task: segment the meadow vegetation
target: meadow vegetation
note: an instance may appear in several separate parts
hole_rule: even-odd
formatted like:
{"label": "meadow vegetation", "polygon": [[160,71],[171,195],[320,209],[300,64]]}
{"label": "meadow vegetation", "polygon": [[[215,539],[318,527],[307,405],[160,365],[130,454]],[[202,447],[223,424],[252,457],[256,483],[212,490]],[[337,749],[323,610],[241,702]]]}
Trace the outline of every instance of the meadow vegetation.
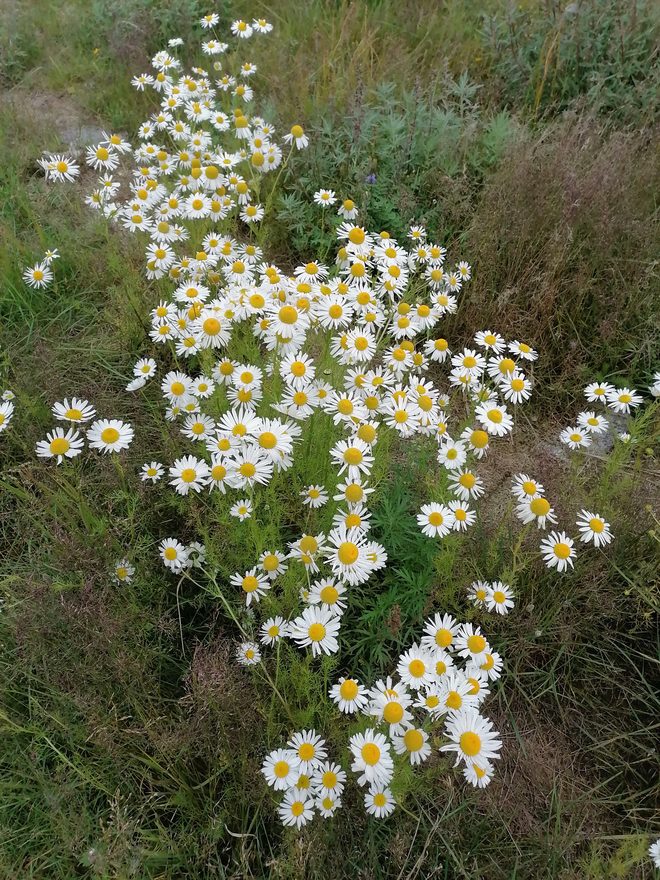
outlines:
{"label": "meadow vegetation", "polygon": [[[0,386],[15,393],[13,421],[0,436],[0,878],[74,878],[426,878],[492,880],[652,878],[647,846],[660,835],[658,560],[658,404],[648,391],[658,367],[658,9],[644,0],[421,2],[218,2],[190,0],[14,0],[0,10]],[[38,162],[45,151],[77,154],[104,129],[131,139],[155,107],[153,96],[130,86],[171,37],[183,37],[186,65],[201,64],[199,18],[212,10],[220,14],[219,34],[238,18],[267,17],[275,32],[242,53],[259,66],[253,81],[259,113],[283,133],[299,122],[311,141],[287,166],[255,240],[286,273],[313,258],[334,265],[337,235],[311,196],[324,186],[356,202],[363,228],[404,241],[413,223],[473,268],[456,313],[443,316],[442,333],[456,353],[486,328],[535,346],[534,395],[516,414],[516,426],[476,468],[487,489],[473,534],[433,540],[421,533],[415,515],[430,498],[447,498],[448,474],[435,462],[435,439],[383,434],[371,479],[372,536],[387,550],[387,566],[350,590],[337,653],[317,658],[286,641],[264,651],[263,672],[236,664],[236,646],[266,618],[245,608],[229,578],[255,564],[260,551],[297,540],[311,520],[299,494],[309,485],[338,482],[326,451],[345,433],[319,412],[306,427],[290,468],[260,490],[258,519],[239,523],[228,514],[237,493],[187,496],[140,481],[142,463],[185,455],[178,426],[164,421],[159,392],[125,392],[137,357],[162,358],[157,384],[169,369],[189,369],[149,344],[150,316],[167,285],[144,279],[144,241],[113,226],[83,203],[96,178],[84,163],[77,186],[47,183]],[[436,611],[481,626],[505,664],[486,706],[504,745],[490,786],[471,789],[438,748],[423,769],[401,768],[395,793],[402,808],[384,821],[366,815],[361,790],[348,784],[337,816],[300,830],[283,828],[261,770],[264,757],[297,730],[314,728],[326,738],[332,758],[348,769],[346,725],[327,693],[341,675],[354,674],[369,685],[391,672]],[[541,562],[537,529],[521,531],[511,499],[511,477],[522,472],[542,481],[562,525],[586,509],[605,514],[615,538],[602,552],[580,548],[575,569],[559,575]],[[74,394],[135,428],[135,439],[120,457],[86,454],[61,468],[35,456],[35,446],[53,427],[52,404]],[[645,405],[613,424],[631,435],[571,453],[558,436],[586,406],[582,388],[594,380],[641,390]],[[205,544],[210,573],[170,574],[159,560],[159,542],[170,536]],[[511,583],[517,605],[502,617],[472,607],[465,589],[476,579]],[[270,613],[299,614],[300,572],[292,565],[264,603]],[[60,251],[52,287],[42,292],[26,285],[22,272],[54,246]],[[260,345],[248,331],[233,339],[235,361],[260,364]],[[326,380],[339,382],[339,369],[326,349],[312,352]],[[131,583],[114,583],[112,569],[125,556],[136,566]],[[322,511],[313,522],[321,532],[332,528]]]}

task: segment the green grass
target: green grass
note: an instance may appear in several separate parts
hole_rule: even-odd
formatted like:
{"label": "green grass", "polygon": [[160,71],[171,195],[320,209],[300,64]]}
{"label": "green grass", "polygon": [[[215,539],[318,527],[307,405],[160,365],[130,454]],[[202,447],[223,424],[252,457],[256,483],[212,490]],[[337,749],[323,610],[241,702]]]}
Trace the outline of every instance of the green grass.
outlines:
{"label": "green grass", "polygon": [[[265,235],[265,247],[287,269],[331,244],[305,202],[319,185],[356,196],[368,225],[401,235],[411,220],[423,220],[454,254],[470,259],[476,275],[446,333],[459,346],[488,324],[513,338],[533,338],[542,355],[534,370],[539,392],[515,441],[485,472],[494,499],[473,540],[436,544],[421,537],[413,517],[420,503],[447,490],[432,468],[433,443],[415,442],[413,455],[394,442],[379,449],[373,526],[391,559],[379,576],[352,593],[339,656],[318,662],[285,643],[269,665],[285,707],[260,671],[249,677],[232,660],[239,627],[251,633],[256,623],[226,585],[261,550],[299,537],[303,515],[298,492],[308,481],[333,479],[315,451],[334,433],[324,416],[308,425],[293,470],[267,487],[249,529],[226,529],[229,501],[216,493],[202,500],[144,488],[135,473],[150,458],[173,459],[180,447],[178,431],[163,423],[155,387],[133,398],[122,392],[134,359],[144,351],[144,319],[160,292],[143,281],[141,244],[107,230],[71,190],[46,186],[35,164],[42,150],[59,147],[62,129],[96,124],[131,132],[149,112],[148,98],[136,98],[129,82],[170,35],[196,40],[190,19],[209,11],[201,2],[37,0],[3,11],[0,118],[0,366],[3,384],[16,392],[16,418],[0,443],[0,667],[0,876],[45,880],[151,878],[441,877],[450,880],[651,878],[646,848],[658,829],[658,606],[658,404],[632,421],[633,445],[618,444],[605,462],[591,457],[569,464],[549,448],[593,375],[644,388],[657,364],[657,167],[652,136],[654,10],[650,4],[584,3],[575,29],[546,2],[463,4],[329,3],[220,4],[225,23],[244,12],[272,17],[278,31],[259,59],[258,89],[268,94],[280,130],[299,120],[312,132],[312,148],[296,159]],[[327,704],[328,685],[349,668],[370,680],[389,671],[393,657],[419,632],[422,619],[438,609],[484,624],[506,661],[506,676],[486,706],[506,740],[498,777],[485,792],[467,791],[438,756],[424,774],[397,774],[397,795],[405,808],[385,824],[368,823],[354,787],[336,820],[297,835],[282,829],[259,769],[264,753],[305,724],[322,729],[339,756],[349,727]],[[557,581],[536,558],[537,534],[520,535],[502,491],[512,473],[528,469],[544,478],[565,522],[590,504],[609,515],[616,540],[607,553],[581,554],[575,572]],[[119,470],[100,456],[55,469],[36,461],[33,444],[51,427],[51,402],[73,392],[90,398],[98,409],[140,425],[139,435]],[[157,542],[167,534],[207,543],[210,576],[176,581],[156,561]],[[463,586],[474,578],[503,576],[519,597],[514,614],[496,622],[467,607]],[[26,288],[20,272],[49,245],[61,249],[55,283],[46,296]],[[297,609],[299,582],[291,570],[264,612]],[[128,551],[139,564],[135,582],[120,589],[108,582],[113,562]],[[254,357],[254,341],[238,339],[235,357]],[[310,525],[328,527],[321,514]]]}

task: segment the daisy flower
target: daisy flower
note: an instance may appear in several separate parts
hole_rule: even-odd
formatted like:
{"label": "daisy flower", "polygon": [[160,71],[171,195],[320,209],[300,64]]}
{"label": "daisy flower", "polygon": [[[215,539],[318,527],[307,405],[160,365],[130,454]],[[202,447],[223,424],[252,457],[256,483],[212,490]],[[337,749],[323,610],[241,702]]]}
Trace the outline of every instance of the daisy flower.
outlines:
{"label": "daisy flower", "polygon": [[293,145],[299,150],[305,149],[309,144],[309,140],[304,131],[303,127],[298,124],[294,124],[291,128],[289,132],[285,135],[283,139],[285,143]]}
{"label": "daisy flower", "polygon": [[325,505],[328,501],[329,497],[324,488],[320,485],[312,484],[299,493],[304,502],[302,503],[314,509],[317,509]]}
{"label": "daisy flower", "polygon": [[90,448],[105,452],[118,452],[129,447],[134,437],[134,431],[130,424],[117,420],[100,419],[92,423],[87,432],[87,437]]}
{"label": "daisy flower", "polygon": [[428,735],[422,728],[411,727],[402,734],[393,735],[392,740],[395,752],[400,755],[407,755],[412,766],[419,764],[426,760],[431,755],[431,746],[428,740]]}
{"label": "daisy flower", "polygon": [[286,572],[287,568],[285,561],[286,558],[284,554],[278,551],[264,550],[259,557],[259,565],[267,576],[272,580]]}
{"label": "daisy flower", "polygon": [[544,497],[536,496],[523,500],[517,505],[516,512],[517,517],[525,524],[536,521],[538,529],[545,529],[549,523],[556,524],[557,520],[553,509],[550,504]]}
{"label": "daisy flower", "polygon": [[558,572],[563,572],[569,567],[573,567],[576,554],[574,548],[574,542],[566,533],[553,531],[540,544],[541,553],[548,568],[557,568]]}
{"label": "daisy flower", "polygon": [[347,528],[345,524],[341,524],[330,532],[328,536],[328,546],[325,551],[325,556],[335,575],[350,584],[355,585],[365,582],[371,575],[373,567],[368,557],[364,536],[360,530],[353,528]]}
{"label": "daisy flower", "polygon": [[448,718],[445,732],[451,743],[441,746],[441,751],[456,752],[456,765],[462,760],[466,763],[473,763],[483,759],[498,758],[502,743],[493,727],[492,722],[480,715],[475,708],[467,708]]}
{"label": "daisy flower", "polygon": [[13,417],[14,411],[14,405],[11,399],[3,399],[0,405],[0,433],[7,429]]}
{"label": "daisy flower", "polygon": [[261,771],[265,778],[268,785],[278,791],[282,791],[291,788],[297,780],[300,772],[299,767],[299,760],[295,750],[288,749],[276,749],[269,753],[262,764]]}
{"label": "daisy flower", "polygon": [[255,567],[242,574],[236,573],[230,577],[230,582],[232,586],[240,588],[245,595],[246,605],[248,606],[253,602],[258,603],[265,594],[271,587],[271,583],[269,578]]}
{"label": "daisy flower", "polygon": [[609,524],[599,515],[583,509],[578,516],[577,525],[580,532],[580,541],[586,543],[592,542],[594,546],[599,547],[610,543],[613,538]]}
{"label": "daisy flower", "polygon": [[488,583],[484,581],[478,580],[473,582],[468,588],[468,597],[476,607],[482,607],[486,600],[490,587]]}
{"label": "daisy flower", "polygon": [[321,189],[314,193],[313,199],[316,204],[322,207],[333,206],[336,202],[336,197],[335,192],[331,190]]}
{"label": "daisy flower", "polygon": [[339,616],[342,615],[346,607],[345,600],[346,587],[333,579],[330,578],[316,581],[310,587],[308,599],[309,604],[319,604],[323,607]]}
{"label": "daisy flower", "polygon": [[174,464],[169,468],[170,484],[174,487],[178,494],[187,495],[191,490],[197,493],[206,485],[209,475],[209,468],[205,461],[198,459],[194,456],[190,455],[175,460]]}
{"label": "daisy flower", "polygon": [[617,392],[614,386],[606,382],[594,382],[587,385],[584,389],[584,394],[589,402],[599,402],[606,405],[609,396]]}
{"label": "daisy flower", "polygon": [[286,792],[283,799],[278,808],[278,813],[284,826],[294,826],[299,829],[313,818],[314,812],[314,800],[312,795],[308,792],[295,788]]}
{"label": "daisy flower", "polygon": [[347,714],[351,714],[362,710],[369,703],[369,698],[365,687],[359,683],[356,679],[341,677],[337,684],[333,685],[329,692],[329,696],[338,707],[340,711]]}
{"label": "daisy flower", "polygon": [[342,200],[337,213],[346,220],[354,220],[358,215],[358,211],[357,207],[352,199],[348,198],[343,200]]}
{"label": "daisy flower", "polygon": [[130,563],[128,559],[124,558],[115,563],[113,574],[113,578],[116,583],[130,583],[135,572],[135,568]]}
{"label": "daisy flower", "polygon": [[258,645],[253,642],[248,641],[240,644],[236,650],[236,658],[239,664],[243,666],[250,666],[258,664],[261,659],[261,654]]}
{"label": "daisy flower", "polygon": [[465,780],[473,786],[479,788],[485,788],[490,782],[492,778],[494,768],[490,761],[480,758],[478,763],[468,761],[462,771]]}
{"label": "daisy flower", "polygon": [[649,856],[653,863],[656,868],[660,869],[660,839],[659,839],[653,843],[649,846],[648,852]]}
{"label": "daisy flower", "polygon": [[395,809],[396,803],[391,791],[388,787],[376,786],[366,793],[364,798],[365,808],[368,814],[372,815],[379,819],[388,817]]}
{"label": "daisy flower", "polygon": [[394,766],[390,751],[390,746],[384,735],[370,728],[361,733],[354,734],[349,740],[349,747],[354,759],[351,768],[354,772],[361,774],[357,781],[360,786],[367,783],[371,786],[386,786],[393,776]]}
{"label": "daisy flower", "polygon": [[290,622],[288,635],[300,648],[311,646],[313,656],[317,656],[322,653],[329,654],[337,652],[339,648],[337,638],[340,627],[340,618],[321,606],[310,606],[305,609],[300,616]]}
{"label": "daisy flower", "polygon": [[469,507],[468,505],[461,501],[450,501],[448,506],[453,516],[453,522],[452,529],[455,531],[465,531],[476,522],[476,512]]}
{"label": "daisy flower", "polygon": [[592,442],[589,432],[578,427],[567,427],[560,433],[560,441],[569,446],[573,450],[590,446]]}
{"label": "daisy flower", "polygon": [[511,588],[500,581],[495,581],[489,587],[485,602],[488,611],[494,611],[499,614],[504,615],[508,614],[509,610],[514,607],[513,594]]}
{"label": "daisy flower", "polygon": [[619,389],[613,388],[606,393],[607,404],[614,412],[626,414],[630,413],[631,408],[636,408],[642,403],[643,399],[635,390],[626,387]]}
{"label": "daisy flower", "polygon": [[424,633],[421,640],[422,646],[427,648],[427,650],[434,650],[438,648],[445,649],[453,649],[455,639],[460,629],[460,625],[455,618],[448,614],[441,615],[437,614],[432,618],[425,620]]}
{"label": "daisy flower", "polygon": [[476,410],[476,416],[488,433],[497,436],[503,436],[511,431],[513,427],[513,419],[507,412],[506,407],[491,403],[483,403],[478,406]]}
{"label": "daisy flower", "polygon": [[460,626],[456,639],[455,649],[459,656],[467,658],[467,660],[478,666],[483,662],[486,652],[490,652],[490,647],[485,637],[482,635],[479,627],[475,627],[470,623],[465,623]]}
{"label": "daisy flower", "polygon": [[421,511],[417,516],[417,522],[422,531],[422,533],[429,537],[444,537],[452,530],[454,523],[454,518],[452,512],[448,506],[437,503],[422,505]]}
{"label": "daisy flower", "polygon": [[325,741],[317,734],[315,730],[302,730],[304,731],[294,733],[287,743],[287,747],[294,751],[297,755],[299,762],[299,768],[302,773],[308,774],[314,771],[327,757],[327,750],[325,747]]}
{"label": "daisy flower", "polygon": [[283,617],[279,616],[275,616],[267,619],[262,625],[260,629],[260,640],[262,644],[271,646],[275,644],[288,633],[287,624]]}
{"label": "daisy flower", "polygon": [[525,474],[521,473],[514,476],[511,492],[520,502],[534,498],[543,494],[545,490],[542,484],[533,478]]}
{"label": "daisy flower", "polygon": [[159,545],[159,552],[164,565],[175,572],[179,572],[188,565],[188,553],[186,547],[177,540],[173,538],[168,538],[161,541]]}
{"label": "daisy flower", "polygon": [[36,453],[38,457],[45,458],[56,458],[57,464],[61,464],[65,458],[71,458],[75,457],[81,453],[83,448],[84,442],[82,437],[76,429],[70,428],[65,432],[63,428],[57,428],[46,434],[46,440],[39,441],[36,445]]}
{"label": "daisy flower", "polygon": [[53,278],[53,273],[48,264],[44,261],[26,269],[23,273],[23,279],[27,285],[35,289],[44,289],[49,285]]}
{"label": "daisy flower", "polygon": [[401,655],[398,662],[396,671],[402,682],[410,688],[414,690],[431,685],[434,679],[434,666],[433,659],[427,651],[418,645],[414,645]]}

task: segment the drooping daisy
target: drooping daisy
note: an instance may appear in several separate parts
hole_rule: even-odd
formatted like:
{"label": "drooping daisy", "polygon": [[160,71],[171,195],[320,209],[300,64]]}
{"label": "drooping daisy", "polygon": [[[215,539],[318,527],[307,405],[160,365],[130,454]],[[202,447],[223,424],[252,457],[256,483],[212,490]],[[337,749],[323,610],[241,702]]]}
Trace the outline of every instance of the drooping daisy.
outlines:
{"label": "drooping daisy", "polygon": [[368,704],[369,698],[365,687],[359,683],[356,679],[341,677],[337,684],[333,685],[329,692],[329,696],[336,704],[341,712],[348,714],[352,714],[361,710]]}
{"label": "drooping daisy", "polygon": [[93,406],[86,400],[74,397],[69,401],[66,397],[60,402],[55,402],[52,408],[53,416],[60,421],[68,421],[74,423],[81,423],[86,422],[94,418],[96,412]]}
{"label": "drooping daisy", "polygon": [[536,521],[538,529],[545,529],[549,523],[556,523],[557,519],[554,514],[554,510],[545,498],[539,495],[520,501],[516,508],[516,514],[521,521],[526,524]]}
{"label": "drooping daisy", "polygon": [[117,420],[100,419],[92,423],[87,432],[87,436],[90,448],[105,452],[118,452],[129,447],[134,437],[134,431],[130,424]]}
{"label": "drooping daisy", "polygon": [[361,733],[357,733],[350,737],[349,746],[354,759],[351,768],[354,772],[361,774],[358,779],[358,784],[363,786],[366,782],[371,786],[384,786],[388,784],[393,774],[394,766],[390,751],[390,746],[385,736],[370,728]]}
{"label": "drooping daisy", "polygon": [[79,432],[74,428],[70,428],[66,431],[62,428],[57,427],[46,435],[46,440],[37,442],[36,447],[36,453],[38,457],[45,458],[56,458],[57,464],[61,464],[65,458],[72,458],[78,456],[82,451],[84,443],[83,439]]}
{"label": "drooping daisy", "polygon": [[415,727],[411,727],[401,734],[393,734],[392,739],[394,749],[397,754],[408,756],[411,765],[419,764],[426,760],[431,754],[431,746],[428,740],[428,735],[423,729]]}
{"label": "drooping daisy", "polygon": [[540,549],[545,562],[548,568],[557,568],[558,572],[563,572],[569,567],[573,567],[576,554],[573,540],[566,533],[553,531],[541,542]]}
{"label": "drooping daisy", "polygon": [[301,648],[311,646],[313,656],[317,656],[322,653],[329,654],[337,652],[339,648],[337,637],[340,627],[340,618],[321,606],[310,606],[305,608],[301,615],[290,622],[289,629],[289,637]]}
{"label": "drooping daisy", "polygon": [[612,541],[613,536],[610,530],[610,526],[600,514],[593,513],[583,509],[579,513],[577,521],[577,525],[580,532],[580,541],[586,543],[592,542],[594,546],[599,547],[608,544]]}
{"label": "drooping daisy", "polygon": [[478,788],[484,788],[489,784],[492,778],[494,768],[490,761],[481,757],[477,763],[468,761],[462,771],[464,777],[468,783]]}
{"label": "drooping daisy", "polygon": [[448,717],[445,732],[451,742],[441,747],[441,751],[456,752],[456,765],[461,761],[472,763],[485,759],[498,758],[502,743],[493,727],[492,722],[480,715],[476,709],[468,708]]}

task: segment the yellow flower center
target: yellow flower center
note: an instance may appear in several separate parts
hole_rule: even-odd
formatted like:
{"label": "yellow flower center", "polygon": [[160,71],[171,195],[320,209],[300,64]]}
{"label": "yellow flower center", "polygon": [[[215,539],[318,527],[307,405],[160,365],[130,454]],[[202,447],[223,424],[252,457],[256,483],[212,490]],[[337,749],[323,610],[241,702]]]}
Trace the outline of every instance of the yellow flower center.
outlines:
{"label": "yellow flower center", "polygon": [[185,468],[181,473],[181,478],[183,482],[187,483],[191,483],[195,481],[197,477],[196,472],[194,468]]}
{"label": "yellow flower center", "polygon": [[104,443],[109,444],[115,443],[119,439],[120,435],[119,431],[112,427],[108,427],[102,431],[101,435],[101,439]]}
{"label": "yellow flower center", "polygon": [[380,759],[381,754],[381,750],[375,743],[367,742],[361,747],[361,754],[365,764],[372,766],[376,765]]}
{"label": "yellow flower center", "polygon": [[54,455],[63,455],[69,450],[70,446],[70,441],[63,437],[59,437],[52,440],[50,444],[50,452]]}
{"label": "yellow flower center", "polygon": [[481,748],[481,739],[475,732],[467,731],[460,736],[460,746],[463,753],[471,757],[478,754]]}
{"label": "yellow flower center", "polygon": [[469,650],[473,653],[481,653],[485,648],[487,643],[485,638],[478,634],[474,634],[469,636],[467,640],[467,646]]}
{"label": "yellow flower center", "polygon": [[400,722],[404,714],[404,710],[400,703],[395,701],[386,702],[383,712],[383,717],[386,722],[390,724],[396,724]]}
{"label": "yellow flower center", "polygon": [[530,509],[533,514],[538,517],[546,516],[550,510],[550,504],[546,499],[538,497],[532,500],[530,504]]}
{"label": "yellow flower center", "polygon": [[322,641],[326,635],[326,628],[323,624],[319,623],[314,623],[309,626],[308,632],[308,636],[311,641],[318,642]]}
{"label": "yellow flower center", "polygon": [[558,542],[554,547],[554,553],[557,558],[564,560],[570,557],[571,551],[569,545],[563,542]]}
{"label": "yellow flower center", "polygon": [[248,575],[243,578],[242,585],[242,589],[247,593],[253,592],[257,589],[259,585],[258,580],[254,575]]}
{"label": "yellow flower center", "polygon": [[337,552],[338,557],[341,563],[345,565],[351,565],[355,563],[359,555],[358,547],[353,542],[347,541],[339,545]]}
{"label": "yellow flower center", "polygon": [[355,680],[351,679],[347,679],[340,685],[339,692],[343,700],[352,701],[358,694],[358,686]]}

